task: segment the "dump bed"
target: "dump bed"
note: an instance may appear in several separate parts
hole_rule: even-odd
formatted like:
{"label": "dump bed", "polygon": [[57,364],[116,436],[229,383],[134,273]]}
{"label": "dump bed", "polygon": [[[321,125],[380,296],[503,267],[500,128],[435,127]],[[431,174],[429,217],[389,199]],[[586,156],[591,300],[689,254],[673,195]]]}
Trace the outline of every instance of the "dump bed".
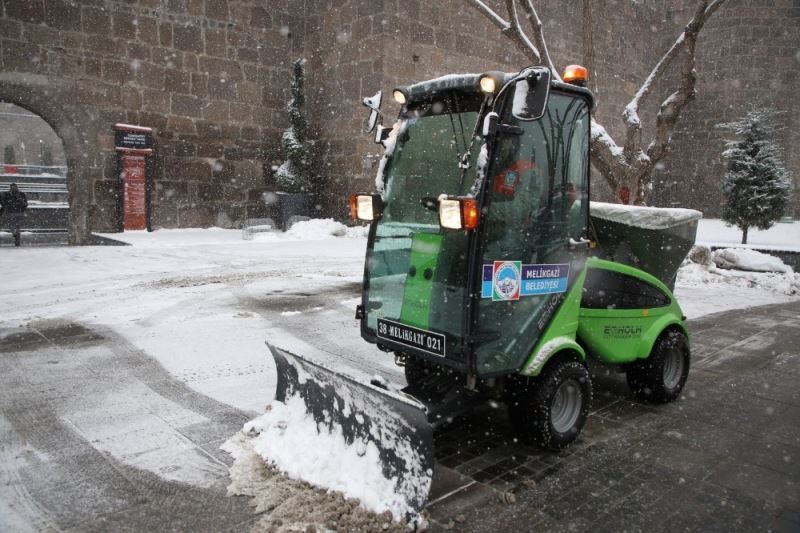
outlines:
{"label": "dump bed", "polygon": [[590,202],[590,228],[598,244],[597,255],[602,258],[630,265],[645,271],[658,278],[672,289],[678,268],[694,244],[696,235],[698,221],[702,218],[702,213],[696,210],[677,208],[659,208],[595,202]]}

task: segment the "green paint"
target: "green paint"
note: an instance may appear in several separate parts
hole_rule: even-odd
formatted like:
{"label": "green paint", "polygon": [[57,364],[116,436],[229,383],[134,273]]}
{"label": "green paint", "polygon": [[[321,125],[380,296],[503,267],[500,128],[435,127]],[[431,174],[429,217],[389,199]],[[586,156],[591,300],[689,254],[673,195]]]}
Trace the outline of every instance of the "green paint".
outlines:
{"label": "green paint", "polygon": [[641,270],[618,263],[596,259],[591,259],[587,266],[617,272],[646,282],[664,292],[670,299],[670,305],[643,309],[596,309],[580,308],[578,336],[596,358],[607,363],[616,364],[628,363],[635,360],[648,357],[657,338],[666,327],[673,325],[678,327],[688,336],[682,318],[682,312],[673,294],[660,280]]}
{"label": "green paint", "polygon": [[[565,349],[573,350],[582,360],[586,355],[582,346],[595,357],[606,363],[621,364],[648,357],[656,340],[663,330],[670,326],[678,326],[688,336],[682,317],[682,312],[672,293],[660,280],[641,270],[622,264],[589,257],[583,270],[567,293],[565,300],[556,313],[520,372],[524,375],[534,376],[539,374],[549,358]],[[589,309],[580,307],[586,273],[589,268],[604,269],[636,278],[656,287],[670,297],[670,305],[645,309]]]}
{"label": "green paint", "polygon": [[[409,272],[406,278],[400,321],[404,324],[424,329],[429,329],[433,282],[436,277],[436,272],[443,239],[443,235],[424,233],[415,233],[412,237]],[[427,277],[426,272],[430,273]]]}
{"label": "green paint", "polygon": [[573,349],[581,359],[585,360],[585,352],[575,340],[579,324],[579,314],[582,289],[586,274],[586,268],[584,268],[574,281],[572,287],[568,289],[564,300],[547,326],[522,369],[520,373],[524,375],[535,376],[539,374],[544,365],[551,356],[565,349]]}

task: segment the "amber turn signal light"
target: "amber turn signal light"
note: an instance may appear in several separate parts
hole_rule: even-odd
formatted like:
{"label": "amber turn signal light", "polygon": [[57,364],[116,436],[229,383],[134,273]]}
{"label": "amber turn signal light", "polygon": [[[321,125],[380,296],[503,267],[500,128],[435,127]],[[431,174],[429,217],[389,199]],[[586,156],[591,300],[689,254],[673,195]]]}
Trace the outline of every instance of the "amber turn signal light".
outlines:
{"label": "amber turn signal light", "polygon": [[585,86],[589,78],[588,70],[584,67],[579,65],[568,65],[563,74],[562,78],[565,83],[581,86]]}

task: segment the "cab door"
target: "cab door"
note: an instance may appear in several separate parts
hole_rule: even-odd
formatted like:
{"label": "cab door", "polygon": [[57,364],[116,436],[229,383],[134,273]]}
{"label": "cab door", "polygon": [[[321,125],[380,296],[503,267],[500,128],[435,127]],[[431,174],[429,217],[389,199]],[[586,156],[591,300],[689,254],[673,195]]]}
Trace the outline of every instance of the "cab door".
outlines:
{"label": "cab door", "polygon": [[486,215],[481,223],[480,280],[478,310],[473,326],[476,341],[475,360],[477,373],[486,376],[517,370],[525,361],[583,266],[587,250],[574,243],[585,234],[588,217],[589,131],[589,105],[584,99],[567,94],[551,91],[544,114],[540,119],[531,121],[516,119],[510,111],[504,122],[521,134],[505,133],[498,137],[484,187]]}

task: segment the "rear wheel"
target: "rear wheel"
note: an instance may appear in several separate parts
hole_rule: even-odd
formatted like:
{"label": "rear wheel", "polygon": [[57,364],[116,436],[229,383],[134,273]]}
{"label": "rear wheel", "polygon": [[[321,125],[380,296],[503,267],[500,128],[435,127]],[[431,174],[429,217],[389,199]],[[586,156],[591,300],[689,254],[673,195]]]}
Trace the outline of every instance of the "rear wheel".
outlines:
{"label": "rear wheel", "polygon": [[591,401],[592,390],[589,374],[585,366],[578,362],[569,360],[550,362],[538,377],[518,386],[509,400],[509,412],[511,420],[517,433],[524,442],[536,444],[541,447],[551,449],[561,449],[567,447],[577,438],[585,423]]}
{"label": "rear wheel", "polygon": [[653,403],[665,403],[673,401],[679,397],[688,376],[690,361],[690,354],[686,337],[683,333],[677,330],[668,330],[661,335],[654,346],[648,358],[634,363],[629,366],[626,373],[627,381],[633,393],[641,400]]}

